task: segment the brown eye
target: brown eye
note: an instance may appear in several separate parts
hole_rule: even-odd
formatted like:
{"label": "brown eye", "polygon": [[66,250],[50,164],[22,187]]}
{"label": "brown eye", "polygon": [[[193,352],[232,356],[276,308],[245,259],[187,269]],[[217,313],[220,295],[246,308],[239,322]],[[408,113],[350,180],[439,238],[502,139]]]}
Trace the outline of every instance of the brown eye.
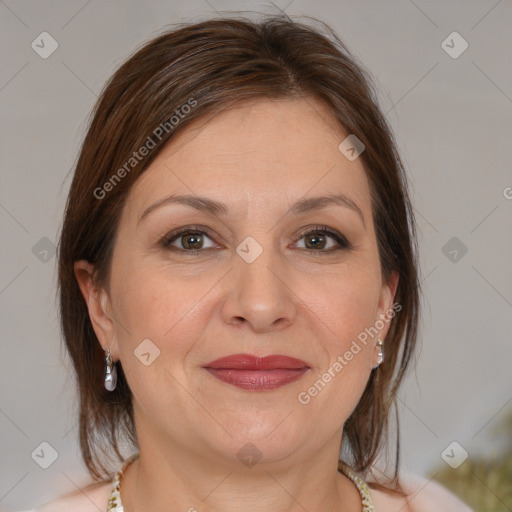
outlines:
{"label": "brown eye", "polygon": [[296,243],[299,248],[317,252],[330,252],[345,249],[350,249],[351,245],[344,236],[327,228],[317,228],[304,233],[302,236]]}
{"label": "brown eye", "polygon": [[213,241],[205,232],[199,230],[183,229],[181,231],[172,233],[165,237],[162,242],[163,247],[169,250],[179,251],[191,253],[217,247]]}
{"label": "brown eye", "polygon": [[202,248],[203,242],[202,235],[196,233],[192,233],[180,236],[182,247],[186,249],[198,249]]}
{"label": "brown eye", "polygon": [[327,242],[327,237],[323,234],[316,233],[312,233],[304,236],[306,248],[311,249],[325,249]]}

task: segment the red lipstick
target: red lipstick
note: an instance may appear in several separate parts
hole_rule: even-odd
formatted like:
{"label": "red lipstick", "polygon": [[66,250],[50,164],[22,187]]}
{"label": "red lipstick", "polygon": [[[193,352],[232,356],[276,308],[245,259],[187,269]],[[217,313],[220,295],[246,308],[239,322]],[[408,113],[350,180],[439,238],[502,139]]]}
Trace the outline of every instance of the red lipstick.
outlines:
{"label": "red lipstick", "polygon": [[209,362],[203,366],[211,375],[224,382],[246,390],[261,391],[274,389],[300,379],[309,368],[308,364],[302,360],[283,355],[275,355],[260,357],[248,354],[235,354]]}

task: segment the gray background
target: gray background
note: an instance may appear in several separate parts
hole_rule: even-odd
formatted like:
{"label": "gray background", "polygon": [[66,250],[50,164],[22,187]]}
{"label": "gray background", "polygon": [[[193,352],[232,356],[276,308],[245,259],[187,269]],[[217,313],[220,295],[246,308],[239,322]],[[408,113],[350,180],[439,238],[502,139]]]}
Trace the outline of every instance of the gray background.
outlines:
{"label": "gray background", "polygon": [[[90,480],[79,459],[73,374],[60,340],[55,294],[56,260],[51,251],[58,238],[70,173],[84,133],[87,117],[106,79],[136,46],[153,37],[164,25],[182,21],[196,21],[240,10],[314,16],[327,21],[372,72],[381,91],[382,107],[395,131],[410,178],[420,232],[421,271],[425,293],[421,336],[422,349],[416,372],[411,373],[400,395],[404,468],[423,474],[442,463],[441,452],[455,440],[472,456],[497,452],[500,446],[493,430],[512,409],[511,345],[512,309],[512,199],[511,145],[512,75],[510,62],[512,6],[511,1],[429,1],[425,0],[367,1],[329,1],[277,0],[273,3],[190,0],[186,1],[7,1],[1,2],[1,59],[0,100],[2,112],[0,217],[3,255],[0,277],[2,336],[0,415],[0,506],[5,510],[26,509],[84,485]],[[455,30],[470,44],[467,50],[454,60],[440,44]],[[58,42],[58,49],[45,60],[30,45],[45,30]],[[45,471],[30,456],[45,441],[58,452],[58,459]],[[453,248],[442,249],[452,237],[458,237]],[[462,243],[468,252],[461,257]],[[460,50],[459,42],[449,43]]]}

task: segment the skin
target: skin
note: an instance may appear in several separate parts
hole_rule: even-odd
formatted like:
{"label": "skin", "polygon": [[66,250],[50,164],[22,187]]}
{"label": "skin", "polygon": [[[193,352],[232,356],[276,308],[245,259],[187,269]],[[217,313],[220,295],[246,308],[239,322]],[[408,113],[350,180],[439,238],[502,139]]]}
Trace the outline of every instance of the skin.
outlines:
{"label": "skin", "polygon": [[[361,511],[361,500],[353,483],[336,470],[343,426],[358,402],[378,358],[377,338],[385,339],[390,323],[365,345],[306,406],[296,398],[314,384],[352,344],[359,334],[392,309],[398,278],[395,273],[388,283],[383,283],[372,216],[369,185],[360,159],[350,162],[337,148],[347,135],[320,101],[309,98],[288,100],[257,100],[223,113],[206,123],[196,121],[174,137],[132,187],[123,209],[115,245],[108,290],[94,285],[91,276],[94,268],[86,261],[75,262],[75,273],[88,306],[93,327],[104,350],[109,346],[114,362],[120,360],[134,397],[134,411],[141,458],[129,466],[122,483],[122,501],[129,511],[167,511],[171,500],[175,510],[240,511],[294,512],[306,510]],[[305,360],[311,369],[299,380],[276,389],[259,392],[240,389],[212,377],[201,365],[235,352],[259,355],[283,354]],[[141,217],[146,208],[172,194],[205,197],[225,204],[228,213],[212,215],[185,204],[166,204]],[[290,207],[301,199],[336,193],[348,196],[360,208],[362,219],[355,210],[333,203],[311,212],[293,213]],[[199,254],[187,254],[183,247],[191,237],[177,237],[166,249],[160,239],[179,228],[196,225],[206,230]],[[246,262],[235,250],[250,235],[264,251],[253,263]],[[144,339],[150,339],[161,352],[147,367],[133,353]],[[249,442],[256,447],[262,458],[252,467],[243,465],[236,453]],[[350,242],[346,249],[327,233],[315,246],[318,225],[337,231]]]}

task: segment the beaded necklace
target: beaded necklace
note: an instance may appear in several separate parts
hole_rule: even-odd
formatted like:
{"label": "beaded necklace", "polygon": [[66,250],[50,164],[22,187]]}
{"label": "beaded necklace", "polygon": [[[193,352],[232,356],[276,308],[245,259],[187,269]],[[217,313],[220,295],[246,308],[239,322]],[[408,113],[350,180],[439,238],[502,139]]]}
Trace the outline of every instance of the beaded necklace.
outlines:
{"label": "beaded necklace", "polygon": [[[112,482],[112,489],[108,504],[107,512],[124,512],[123,506],[121,500],[120,492],[121,480],[124,473],[129,464],[137,458],[139,454],[135,453],[127,459],[124,462],[121,469],[115,475]],[[340,469],[355,485],[361,497],[362,507],[362,512],[376,512],[373,503],[368,486],[352,469],[345,465],[340,465]]]}

